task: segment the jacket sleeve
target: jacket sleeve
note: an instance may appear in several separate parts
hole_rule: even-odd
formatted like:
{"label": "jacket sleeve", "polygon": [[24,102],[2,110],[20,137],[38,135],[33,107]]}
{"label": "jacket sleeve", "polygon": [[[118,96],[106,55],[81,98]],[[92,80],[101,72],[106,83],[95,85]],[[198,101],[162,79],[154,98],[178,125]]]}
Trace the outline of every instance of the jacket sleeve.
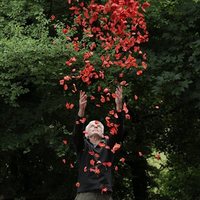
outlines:
{"label": "jacket sleeve", "polygon": [[113,135],[111,134],[109,138],[108,144],[111,149],[112,149],[112,147],[116,144],[114,143],[119,143],[123,142],[124,134],[124,111],[120,111],[122,112],[117,112],[118,118],[116,120],[116,124],[118,125],[117,129],[117,133]]}
{"label": "jacket sleeve", "polygon": [[84,128],[84,123],[80,121],[84,118],[77,117],[77,119],[74,126],[73,135],[73,142],[75,146],[76,151],[79,152],[82,150],[83,150],[84,146],[84,132],[83,134]]}

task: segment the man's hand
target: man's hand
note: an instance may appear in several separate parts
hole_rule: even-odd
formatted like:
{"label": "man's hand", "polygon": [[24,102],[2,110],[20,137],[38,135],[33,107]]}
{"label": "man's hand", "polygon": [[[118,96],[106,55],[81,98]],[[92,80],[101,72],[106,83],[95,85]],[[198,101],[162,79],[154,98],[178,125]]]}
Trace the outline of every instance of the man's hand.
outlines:
{"label": "man's hand", "polygon": [[79,106],[79,110],[78,115],[79,117],[83,117],[85,115],[85,111],[87,103],[87,95],[84,91],[80,91]]}
{"label": "man's hand", "polygon": [[123,89],[122,91],[122,86],[118,86],[116,89],[115,93],[116,95],[115,101],[116,105],[116,109],[119,113],[122,109],[122,97],[123,99],[122,95]]}

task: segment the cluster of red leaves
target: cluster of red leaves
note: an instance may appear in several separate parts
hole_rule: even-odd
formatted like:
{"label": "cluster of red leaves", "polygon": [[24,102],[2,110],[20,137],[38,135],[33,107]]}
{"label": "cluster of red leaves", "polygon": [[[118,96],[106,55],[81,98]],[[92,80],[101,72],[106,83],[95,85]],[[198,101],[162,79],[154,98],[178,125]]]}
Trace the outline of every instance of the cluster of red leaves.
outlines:
{"label": "cluster of red leaves", "polygon": [[[100,102],[103,103],[110,101],[110,97],[114,97],[112,93],[108,92],[112,86],[109,82],[107,86],[104,90],[101,90],[101,82],[106,83],[106,76],[112,73],[115,80],[112,84],[117,85],[128,86],[126,79],[125,69],[130,69],[127,73],[131,70],[135,71],[137,76],[141,75],[147,66],[146,61],[146,53],[143,53],[140,47],[141,44],[148,41],[148,33],[145,20],[143,13],[149,5],[147,2],[141,5],[137,0],[109,0],[104,4],[97,3],[93,0],[91,0],[88,4],[77,1],[69,1],[71,13],[74,19],[74,23],[71,27],[67,24],[62,33],[66,35],[66,40],[73,44],[74,51],[80,52],[76,55],[82,55],[82,57],[76,58],[73,56],[66,61],[66,66],[69,67],[71,72],[60,81],[60,83],[66,91],[70,90],[74,93],[78,92],[76,83],[81,81],[88,86],[98,82],[99,86],[96,92],[100,93],[101,91],[105,92],[100,96]],[[68,102],[66,106],[67,109],[73,109],[73,104]],[[115,134],[117,127],[112,126],[111,134]],[[82,64],[77,67],[77,58],[82,63]],[[101,106],[101,103],[96,103],[97,108]],[[107,68],[112,68],[112,72],[108,72]],[[91,96],[91,100],[95,100],[96,96]],[[96,58],[100,59],[97,65]],[[130,117],[127,113],[126,118],[129,119]],[[116,69],[118,73],[116,76]],[[81,30],[82,34],[79,33]]]}
{"label": "cluster of red leaves", "polygon": [[[72,74],[77,70],[73,67],[69,76],[76,82],[79,79],[88,85],[92,84],[94,79],[104,79],[106,73],[106,69],[111,67],[124,69],[134,68],[137,75],[141,75],[143,71],[142,72],[141,66],[146,70],[146,54],[141,51],[140,44],[148,41],[148,34],[144,17],[141,11],[145,11],[149,4],[145,3],[141,5],[138,1],[132,0],[109,0],[104,4],[99,4],[93,0],[87,5],[83,2],[76,2],[70,8],[74,17],[74,24],[71,28],[67,25],[62,31],[66,35],[66,39],[72,43],[75,51],[84,51],[82,55],[82,59],[84,62],[83,66],[79,67],[79,72],[75,75]],[[97,52],[102,64],[94,67],[95,63],[91,63],[90,58]],[[84,36],[88,41],[81,39],[83,35],[69,37],[67,34],[77,29],[82,31]],[[76,63],[76,59],[74,56],[66,61],[66,65],[69,67]],[[66,83],[67,79],[62,79],[60,83],[66,91],[68,87]],[[126,82],[122,80],[120,85],[126,85]],[[122,72],[117,75],[121,78]],[[71,4],[72,0],[68,3]]]}
{"label": "cluster of red leaves", "polygon": [[[89,90],[96,88],[96,92],[92,91],[93,95],[90,96],[91,103],[94,103],[97,107],[101,107],[104,104],[113,101],[116,97],[116,96],[112,89],[119,85],[126,87],[130,84],[126,79],[127,73],[135,74],[136,76],[140,76],[147,67],[146,60],[147,60],[146,53],[143,52],[140,45],[148,41],[148,33],[144,16],[147,7],[150,7],[148,2],[141,4],[136,0],[109,0],[103,5],[92,0],[88,3],[68,0],[74,23],[71,27],[68,24],[62,31],[66,38],[67,48],[72,45],[76,56],[69,57],[66,62],[66,66],[69,73],[60,80],[60,85],[62,85],[64,90],[73,94],[78,93],[80,89],[78,85],[83,85],[87,86]],[[118,130],[119,124],[115,124],[113,121],[119,117],[112,107],[105,119],[106,124],[110,131],[110,135],[116,135]],[[94,154],[90,162],[92,166],[89,170],[97,174],[101,173],[96,165],[96,160],[99,156]],[[126,104],[124,104],[123,109],[126,119],[130,119],[130,116]],[[74,108],[73,102],[66,102],[66,108],[70,110]],[[114,153],[120,148],[120,144],[117,144],[110,150]],[[111,148],[100,142],[99,147],[110,149]],[[101,163],[106,167],[111,167],[112,163],[106,162],[108,163]],[[85,123],[86,119],[84,118],[75,123]],[[120,160],[123,164],[126,160],[122,158]],[[102,192],[106,192],[107,188],[102,188]],[[56,18],[52,15],[51,19],[52,21]],[[137,100],[138,96],[134,95],[134,99]],[[115,166],[115,170],[117,171],[119,167]],[[113,81],[111,81],[108,77],[112,77]],[[75,186],[80,187],[79,182]],[[94,152],[89,152],[90,156]],[[89,169],[85,168],[85,172]]]}

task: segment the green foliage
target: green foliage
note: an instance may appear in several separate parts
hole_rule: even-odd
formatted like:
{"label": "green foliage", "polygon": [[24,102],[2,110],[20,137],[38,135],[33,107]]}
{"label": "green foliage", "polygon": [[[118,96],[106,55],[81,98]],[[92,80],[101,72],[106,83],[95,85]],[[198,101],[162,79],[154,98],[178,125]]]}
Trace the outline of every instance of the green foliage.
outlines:
{"label": "green foliage", "polygon": [[[151,135],[151,139],[154,139],[154,145],[159,149],[173,156],[168,157],[169,161],[165,168],[169,169],[164,175],[160,174],[157,182],[159,186],[156,194],[151,193],[152,199],[199,199],[198,181],[198,175],[197,171],[199,168],[197,163],[199,163],[198,155],[199,147],[199,122],[199,72],[200,72],[199,63],[195,56],[200,54],[196,48],[199,43],[199,8],[200,4],[189,1],[180,1],[160,1],[159,2],[151,1],[152,5],[147,16],[147,19],[150,32],[149,51],[149,72],[146,77],[150,77],[146,83],[149,89],[150,97],[157,101],[160,108],[158,112],[159,116],[153,118],[153,120],[147,120],[145,123]],[[191,178],[191,183],[188,179],[189,175]]]}
{"label": "green foliage", "polygon": [[[67,197],[73,198],[75,192],[74,183],[67,185],[67,177],[76,180],[72,172],[71,174],[68,166],[67,169],[62,161],[68,154],[67,163],[69,167],[69,162],[73,162],[74,155],[69,146],[63,144],[62,139],[70,140],[70,133],[73,127],[65,127],[66,119],[71,125],[75,119],[69,117],[70,114],[65,112],[65,97],[62,90],[59,85],[59,79],[65,69],[65,60],[70,51],[65,48],[65,44],[62,37],[49,37],[52,26],[50,20],[44,14],[44,9],[39,1],[21,1],[1,1],[1,12],[0,55],[0,100],[1,104],[0,127],[0,164],[1,173],[0,186],[0,197],[8,199],[12,198],[19,199],[33,198],[31,199],[44,198],[54,199]],[[71,196],[66,192],[72,191]]]}

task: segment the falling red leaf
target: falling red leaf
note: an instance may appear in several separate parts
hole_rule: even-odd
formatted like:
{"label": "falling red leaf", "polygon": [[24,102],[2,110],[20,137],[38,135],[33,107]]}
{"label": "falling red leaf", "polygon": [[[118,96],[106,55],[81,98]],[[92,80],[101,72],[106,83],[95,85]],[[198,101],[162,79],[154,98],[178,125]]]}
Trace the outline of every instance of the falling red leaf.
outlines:
{"label": "falling red leaf", "polygon": [[101,163],[106,167],[107,165],[107,167],[111,167],[112,165],[112,163],[110,162],[103,162],[105,163]]}
{"label": "falling red leaf", "polygon": [[110,134],[113,135],[117,134],[118,129],[116,129],[118,128],[114,126],[110,128]]}
{"label": "falling red leaf", "polygon": [[105,98],[102,94],[101,97],[100,101],[103,103],[105,103]]}
{"label": "falling red leaf", "polygon": [[106,87],[103,91],[104,93],[108,93],[109,91],[108,87],[107,89]]}
{"label": "falling red leaf", "polygon": [[66,105],[66,108],[69,109],[69,110],[74,108],[74,104],[73,103],[69,103],[67,101]]}
{"label": "falling red leaf", "polygon": [[110,110],[109,113],[110,115],[114,115],[115,113],[115,111],[114,110]]}
{"label": "falling red leaf", "polygon": [[120,84],[122,86],[127,86],[129,84],[125,81],[121,81]]}
{"label": "falling red leaf", "polygon": [[99,145],[97,146],[104,147],[106,146],[105,143],[101,142],[97,144]]}
{"label": "falling red leaf", "polygon": [[136,95],[134,95],[134,99],[137,100],[138,100],[138,96]]}
{"label": "falling red leaf", "polygon": [[95,167],[95,171],[94,169],[95,174],[100,174],[100,169],[97,167]]}
{"label": "falling red leaf", "polygon": [[95,98],[92,94],[90,97],[91,100],[95,100]]}
{"label": "falling red leaf", "polygon": [[64,90],[66,91],[68,89],[68,85],[66,84],[64,84]]}
{"label": "falling red leaf", "polygon": [[65,35],[68,31],[65,27],[62,31]]}
{"label": "falling red leaf", "polygon": [[96,153],[93,155],[97,158],[99,158],[101,156],[97,153]]}
{"label": "falling red leaf", "polygon": [[88,151],[89,154],[93,156],[95,154],[94,151]]}
{"label": "falling red leaf", "polygon": [[116,142],[111,151],[114,153],[119,149],[120,149],[121,145],[117,143]]}
{"label": "falling red leaf", "polygon": [[63,140],[63,142],[66,146],[68,144],[67,140]]}
{"label": "falling red leaf", "polygon": [[146,2],[142,4],[142,8],[144,12],[145,11],[147,7],[148,8],[150,5],[150,3]]}
{"label": "falling red leaf", "polygon": [[59,81],[60,85],[64,85],[64,80],[63,79]]}
{"label": "falling red leaf", "polygon": [[108,140],[109,138],[109,136],[105,135],[104,134],[104,138]]}
{"label": "falling red leaf", "polygon": [[80,182],[78,182],[75,184],[78,189],[80,186]]}
{"label": "falling red leaf", "polygon": [[120,160],[120,162],[125,163],[125,158],[122,157]]}
{"label": "falling red leaf", "polygon": [[84,170],[84,172],[87,172],[87,167],[85,165]]}
{"label": "falling red leaf", "polygon": [[70,164],[70,168],[74,168],[74,166],[71,162]]}
{"label": "falling red leaf", "polygon": [[55,20],[56,16],[55,18],[55,15],[53,15],[50,17],[51,21]]}
{"label": "falling red leaf", "polygon": [[138,76],[142,74],[144,72],[142,70],[138,70],[140,71],[136,71],[138,72],[136,73]]}
{"label": "falling red leaf", "polygon": [[92,158],[90,161],[91,166],[92,165],[96,164],[95,163],[95,162]]}
{"label": "falling red leaf", "polygon": [[131,119],[130,115],[129,114],[125,114],[125,118],[129,120]]}
{"label": "falling red leaf", "polygon": [[101,193],[107,192],[108,191],[107,187],[103,187],[101,190]]}
{"label": "falling red leaf", "polygon": [[128,109],[126,103],[124,103],[123,106],[123,111],[127,114],[128,113]]}
{"label": "falling red leaf", "polygon": [[118,114],[116,112],[114,115],[115,118],[118,118]]}
{"label": "falling red leaf", "polygon": [[161,157],[159,153],[158,152],[155,156],[156,159],[159,160],[161,159]]}
{"label": "falling red leaf", "polygon": [[143,153],[139,151],[138,154],[141,158],[143,155]]}
{"label": "falling red leaf", "polygon": [[85,117],[82,118],[78,120],[82,123],[85,123],[86,119]]}

